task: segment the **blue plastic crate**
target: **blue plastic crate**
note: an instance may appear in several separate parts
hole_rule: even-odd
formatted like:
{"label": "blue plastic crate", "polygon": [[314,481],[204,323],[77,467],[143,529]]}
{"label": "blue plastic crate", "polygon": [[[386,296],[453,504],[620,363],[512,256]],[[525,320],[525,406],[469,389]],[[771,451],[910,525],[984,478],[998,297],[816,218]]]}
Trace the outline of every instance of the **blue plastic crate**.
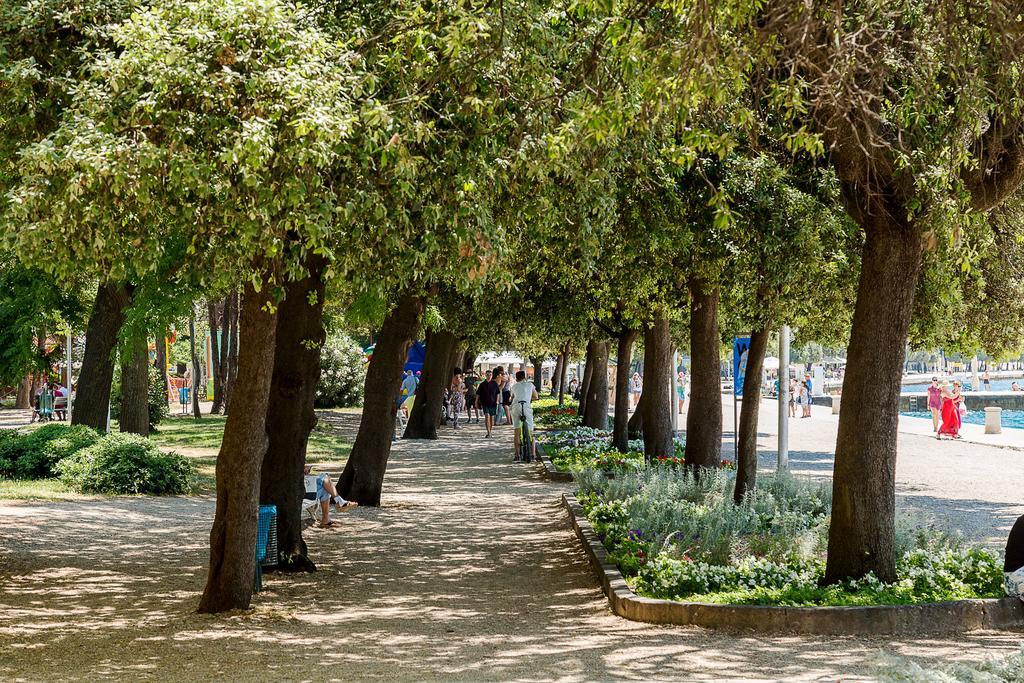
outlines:
{"label": "blue plastic crate", "polygon": [[262,566],[268,558],[268,552],[271,538],[273,538],[273,552],[276,556],[276,523],[277,511],[275,505],[260,505],[258,511],[258,523],[255,556],[255,589],[258,593],[262,588]]}

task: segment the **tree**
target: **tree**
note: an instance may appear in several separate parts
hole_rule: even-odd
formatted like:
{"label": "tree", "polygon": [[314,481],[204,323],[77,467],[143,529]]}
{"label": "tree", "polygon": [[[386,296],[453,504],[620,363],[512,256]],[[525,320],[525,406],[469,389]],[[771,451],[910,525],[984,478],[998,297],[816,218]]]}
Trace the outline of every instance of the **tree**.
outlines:
{"label": "tree", "polygon": [[167,5],[137,13],[112,33],[118,50],[97,56],[58,127],[44,143],[23,150],[23,175],[5,217],[5,226],[31,226],[37,229],[7,231],[18,251],[27,257],[46,253],[46,262],[59,271],[81,266],[108,275],[113,283],[137,280],[158,269],[169,244],[192,256],[176,265],[200,287],[245,282],[237,327],[246,345],[238,351],[237,379],[247,390],[234,398],[217,464],[218,505],[211,537],[210,571],[200,610],[217,611],[248,606],[253,584],[253,549],[261,465],[267,445],[266,420],[276,325],[274,311],[282,283],[302,277],[305,254],[330,248],[327,241],[338,198],[327,173],[338,160],[338,145],[353,133],[353,72],[358,62],[311,24],[307,15],[274,0],[239,0],[230,4],[206,2]]}

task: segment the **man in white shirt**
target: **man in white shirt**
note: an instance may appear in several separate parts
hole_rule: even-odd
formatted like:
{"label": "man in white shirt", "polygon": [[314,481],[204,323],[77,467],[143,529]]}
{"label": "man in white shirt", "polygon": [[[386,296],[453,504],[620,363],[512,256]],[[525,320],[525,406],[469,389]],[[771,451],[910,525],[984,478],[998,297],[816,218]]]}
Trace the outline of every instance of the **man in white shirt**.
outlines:
{"label": "man in white shirt", "polygon": [[511,405],[512,423],[514,430],[514,461],[524,461],[520,456],[521,428],[522,420],[524,416],[531,438],[531,460],[536,458],[536,442],[533,438],[534,426],[532,407],[532,401],[537,400],[538,396],[534,383],[526,381],[526,372],[521,370],[516,373],[516,384],[511,387]]}

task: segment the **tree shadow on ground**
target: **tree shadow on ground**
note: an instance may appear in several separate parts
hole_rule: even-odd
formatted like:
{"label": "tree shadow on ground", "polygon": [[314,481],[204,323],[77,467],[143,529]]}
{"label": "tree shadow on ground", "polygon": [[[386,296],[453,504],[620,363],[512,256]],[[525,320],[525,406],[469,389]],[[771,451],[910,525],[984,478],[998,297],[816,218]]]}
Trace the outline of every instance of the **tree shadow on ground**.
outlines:
{"label": "tree shadow on ground", "polygon": [[1014,649],[1020,635],[987,632],[945,637],[925,635],[900,639],[760,635],[641,624],[613,616],[557,499],[568,486],[547,482],[534,466],[512,464],[509,429],[499,428],[497,439],[487,440],[476,426],[456,433],[444,429],[438,441],[403,441],[395,445],[386,483],[384,506],[343,514],[341,530],[308,530],[307,539],[320,571],[309,575],[269,575],[250,612],[213,617],[194,614],[204,578],[213,498],[119,498],[69,503],[56,510],[46,505],[0,505],[0,677],[41,678],[73,652],[73,666],[61,667],[62,679],[188,680],[218,678],[261,680],[346,680],[372,678],[412,680],[774,679],[805,680],[870,675],[873,655],[880,647],[923,658],[974,658]]}

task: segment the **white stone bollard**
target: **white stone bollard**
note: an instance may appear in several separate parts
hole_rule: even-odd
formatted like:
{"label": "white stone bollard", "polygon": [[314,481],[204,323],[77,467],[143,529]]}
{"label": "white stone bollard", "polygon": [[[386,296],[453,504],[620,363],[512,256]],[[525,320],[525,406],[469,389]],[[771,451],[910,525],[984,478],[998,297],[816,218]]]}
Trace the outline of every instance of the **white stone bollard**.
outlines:
{"label": "white stone bollard", "polygon": [[837,395],[832,395],[832,415],[838,415],[840,411],[841,396]]}
{"label": "white stone bollard", "polygon": [[1002,408],[998,407],[985,407],[985,434],[1001,434],[1001,414]]}

